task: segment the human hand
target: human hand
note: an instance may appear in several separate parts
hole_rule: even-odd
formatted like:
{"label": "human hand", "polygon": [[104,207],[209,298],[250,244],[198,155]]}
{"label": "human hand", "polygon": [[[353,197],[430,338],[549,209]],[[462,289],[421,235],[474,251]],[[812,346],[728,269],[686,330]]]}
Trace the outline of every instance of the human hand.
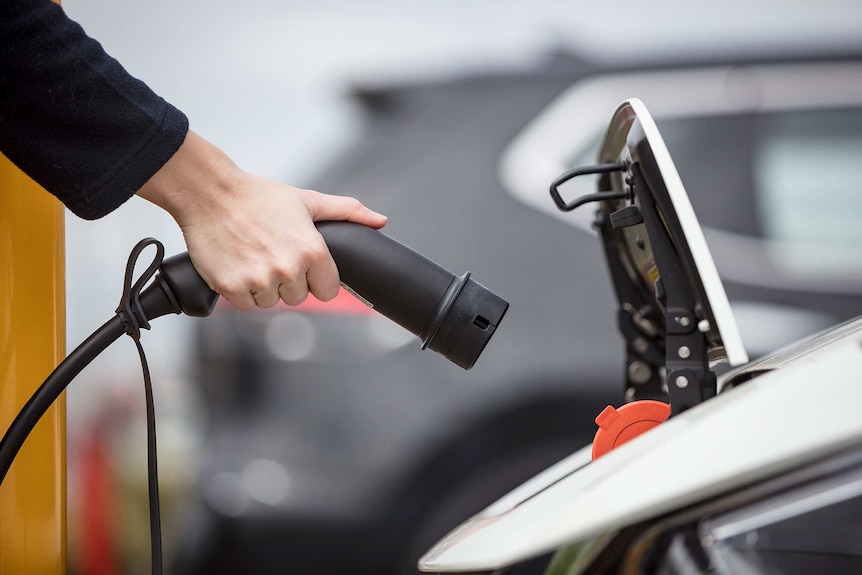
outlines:
{"label": "human hand", "polygon": [[296,305],[305,300],[309,292],[325,302],[336,296],[339,287],[338,272],[324,241],[314,226],[315,221],[346,220],[376,228],[386,225],[386,217],[372,211],[353,198],[322,194],[315,191],[296,188],[242,171],[220,150],[190,130],[178,152],[139,190],[138,194],[164,208],[173,216],[182,229],[192,262],[210,287],[240,309],[273,307],[280,299],[290,305]]}

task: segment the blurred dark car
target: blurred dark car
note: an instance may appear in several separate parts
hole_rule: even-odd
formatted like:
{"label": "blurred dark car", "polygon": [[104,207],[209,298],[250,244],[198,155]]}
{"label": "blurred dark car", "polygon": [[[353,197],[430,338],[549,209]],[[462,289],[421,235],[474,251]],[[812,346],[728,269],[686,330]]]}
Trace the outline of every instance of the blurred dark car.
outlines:
{"label": "blurred dark car", "polygon": [[[590,162],[610,111],[625,97],[641,97],[653,111],[683,180],[707,184],[688,190],[703,225],[751,356],[757,356],[808,333],[862,313],[862,279],[857,272],[862,249],[862,198],[851,196],[862,146],[862,63],[855,54],[639,65],[634,69],[600,67],[561,54],[532,72],[488,74],[356,92],[368,118],[361,141],[314,184],[319,190],[355,196],[391,218],[385,232],[456,273],[467,272],[511,303],[509,313],[473,371],[467,372],[420,348],[414,337],[344,294],[335,303],[242,314],[224,306],[199,329],[199,387],[207,409],[208,441],[200,476],[201,500],[176,565],[180,573],[408,573],[424,550],[450,528],[544,468],[593,440],[595,416],[608,404],[638,397],[638,389],[622,389],[625,356],[622,341],[613,330],[614,302],[598,243],[589,234],[590,208],[558,218],[546,190],[551,178],[570,165]],[[719,125],[723,142],[713,145]]]}

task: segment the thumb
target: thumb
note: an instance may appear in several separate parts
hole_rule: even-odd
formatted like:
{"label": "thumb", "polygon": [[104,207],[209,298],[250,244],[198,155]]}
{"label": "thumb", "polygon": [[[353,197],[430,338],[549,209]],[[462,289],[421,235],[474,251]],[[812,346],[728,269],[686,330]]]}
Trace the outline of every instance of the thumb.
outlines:
{"label": "thumb", "polygon": [[351,197],[330,195],[308,190],[305,202],[313,221],[349,221],[377,229],[383,227],[387,221],[387,217],[366,207],[356,199]]}

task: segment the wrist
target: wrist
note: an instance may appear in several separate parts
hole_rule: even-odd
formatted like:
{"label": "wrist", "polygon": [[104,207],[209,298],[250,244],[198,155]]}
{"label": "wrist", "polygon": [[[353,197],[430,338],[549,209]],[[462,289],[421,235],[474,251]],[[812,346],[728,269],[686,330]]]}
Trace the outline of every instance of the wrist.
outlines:
{"label": "wrist", "polygon": [[236,183],[245,174],[228,156],[217,147],[190,130],[183,143],[174,155],[138,190],[137,195],[155,204],[169,212],[179,225],[188,225],[195,218],[207,217],[217,211],[224,201],[241,189]]}

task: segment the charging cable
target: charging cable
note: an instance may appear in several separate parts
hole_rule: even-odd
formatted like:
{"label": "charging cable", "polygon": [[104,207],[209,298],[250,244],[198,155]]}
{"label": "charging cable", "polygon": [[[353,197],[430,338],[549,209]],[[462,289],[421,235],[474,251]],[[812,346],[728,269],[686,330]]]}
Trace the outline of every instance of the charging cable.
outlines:
{"label": "charging cable", "polygon": [[[162,574],[162,552],[156,435],[154,403],[151,379],[146,356],[140,340],[140,330],[150,328],[145,314],[141,308],[140,299],[141,288],[155,275],[164,258],[164,246],[155,239],[147,238],[136,245],[129,258],[126,269],[123,293],[117,312],[125,331],[134,341],[140,358],[145,392],[147,437],[148,481],[148,494],[150,529],[152,574],[158,575]],[[132,279],[138,257],[150,244],[156,247],[156,257],[141,277],[132,285]]]}
{"label": "charging cable", "polygon": [[[123,292],[116,315],[98,329],[71,353],[48,377],[23,407],[0,442],[0,485],[5,478],[19,450],[38,421],[74,378],[103,351],[123,335],[128,334],[134,341],[141,360],[145,390],[148,445],[148,483],[152,562],[152,574],[162,574],[162,557],[154,406],[151,380],[147,362],[140,340],[140,329],[150,329],[149,320],[172,312],[200,316],[209,315],[218,297],[194,271],[186,253],[164,261],[164,246],[155,239],[148,238],[136,244],[127,263]],[[156,256],[143,274],[133,283],[134,268],[139,256],[150,245],[156,246]],[[142,289],[153,278],[150,288]]]}
{"label": "charging cable", "polygon": [[[420,338],[423,347],[434,350],[464,369],[471,369],[509,308],[507,302],[471,278],[469,273],[457,276],[381,232],[351,222],[318,222],[317,227],[330,250],[345,288],[382,314]],[[141,360],[146,400],[148,447],[148,484],[151,528],[152,567],[153,574],[160,574],[162,561],[155,424],[152,388],[148,366],[140,340],[140,329],[150,329],[150,321],[170,313],[202,318],[211,314],[219,297],[197,273],[187,252],[164,259],[164,246],[155,239],[148,238],[135,245],[127,263],[123,293],[116,315],[100,327],[61,362],[21,409],[0,442],[0,485],[4,479],[22,445],[38,421],[74,378],[114,341],[127,334],[134,340]],[[141,277],[132,281],[138,257],[150,245],[156,246],[156,256]]]}

